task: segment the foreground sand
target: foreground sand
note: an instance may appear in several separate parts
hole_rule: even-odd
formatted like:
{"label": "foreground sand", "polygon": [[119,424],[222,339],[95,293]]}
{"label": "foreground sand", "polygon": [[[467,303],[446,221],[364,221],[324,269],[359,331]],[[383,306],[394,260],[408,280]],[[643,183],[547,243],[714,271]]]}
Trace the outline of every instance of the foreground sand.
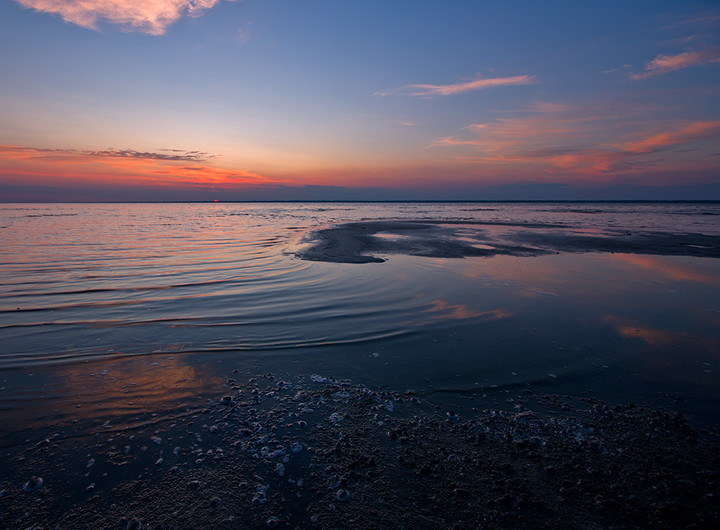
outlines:
{"label": "foreground sand", "polygon": [[535,395],[531,386],[504,397],[500,407],[478,411],[483,397],[468,395],[462,409],[451,411],[437,407],[423,396],[382,392],[319,376],[282,381],[269,374],[238,383],[232,379],[207,404],[173,419],[74,437],[67,433],[3,449],[2,495],[0,499],[0,526],[4,528],[434,528],[717,528],[720,523],[720,443],[713,433],[697,434],[679,414],[654,411],[628,404],[611,406],[593,399]]}

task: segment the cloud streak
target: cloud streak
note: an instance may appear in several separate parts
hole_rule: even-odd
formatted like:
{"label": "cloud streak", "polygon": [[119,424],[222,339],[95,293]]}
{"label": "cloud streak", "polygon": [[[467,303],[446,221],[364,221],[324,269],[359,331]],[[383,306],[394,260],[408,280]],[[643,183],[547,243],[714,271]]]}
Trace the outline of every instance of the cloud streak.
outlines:
{"label": "cloud streak", "polygon": [[[467,134],[442,138],[432,143],[431,147],[448,147],[475,152],[469,156],[465,152],[456,160],[489,170],[524,171],[531,174],[564,175],[571,180],[581,176],[589,180],[612,178],[619,173],[638,175],[681,167],[688,170],[717,168],[717,161],[713,160],[713,150],[701,142],[720,138],[720,121],[681,121],[663,124],[661,128],[628,131],[626,127],[628,115],[616,115],[597,109],[573,109],[572,107],[537,105],[529,116],[503,118],[490,122],[473,124],[464,128]],[[607,134],[614,134],[618,140],[609,143]],[[692,155],[682,152],[692,148]]]}
{"label": "cloud streak", "polygon": [[202,151],[189,151],[177,149],[161,149],[162,153],[148,152],[144,152],[128,149],[117,150],[111,148],[103,150],[54,149],[48,148],[28,147],[0,145],[0,153],[43,153],[49,156],[56,155],[60,156],[65,155],[91,157],[104,157],[154,160],[204,162],[218,157]]}
{"label": "cloud streak", "polygon": [[720,47],[698,51],[688,51],[673,55],[660,55],[646,64],[643,72],[631,75],[630,78],[634,80],[643,80],[652,77],[665,74],[698,65],[716,63],[720,62]]}
{"label": "cloud streak", "polygon": [[172,149],[159,153],[112,149],[92,151],[88,150],[60,149],[6,145],[0,145],[0,184],[49,185],[61,181],[71,186],[111,183],[115,185],[160,186],[171,188],[179,186],[214,186],[218,188],[236,188],[254,184],[266,185],[283,183],[283,179],[272,179],[246,169],[219,168],[203,163],[211,156],[204,152]]}
{"label": "cloud streak", "polygon": [[656,152],[667,148],[673,146],[694,141],[720,137],[720,121],[701,121],[691,123],[676,130],[652,135],[638,141],[628,142],[622,145],[622,150],[629,153],[642,154]]}
{"label": "cloud streak", "polygon": [[392,89],[375,92],[373,95],[380,96],[402,95],[432,97],[453,95],[466,92],[503,86],[535,84],[535,77],[530,75],[520,75],[511,77],[478,79],[466,82],[447,85],[417,84],[408,85]]}
{"label": "cloud streak", "polygon": [[24,7],[49,14],[59,15],[64,21],[97,31],[100,20],[119,26],[126,31],[134,31],[154,35],[163,35],[168,27],[186,15],[193,17],[199,16],[203,11],[213,7],[221,0],[15,0]]}

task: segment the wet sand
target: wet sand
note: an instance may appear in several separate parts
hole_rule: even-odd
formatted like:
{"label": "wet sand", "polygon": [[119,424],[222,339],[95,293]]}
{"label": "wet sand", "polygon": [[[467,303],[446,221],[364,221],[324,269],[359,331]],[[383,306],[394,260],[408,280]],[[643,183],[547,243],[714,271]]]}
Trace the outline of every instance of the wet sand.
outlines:
{"label": "wet sand", "polygon": [[469,395],[458,410],[446,410],[414,392],[391,393],[315,375],[283,381],[270,374],[252,377],[229,373],[226,385],[200,405],[175,418],[132,428],[127,426],[81,435],[68,430],[2,449],[3,469],[0,502],[0,525],[4,528],[431,528],[716,528],[720,521],[720,440],[711,432],[698,433],[677,413],[655,411],[629,404],[611,405],[589,397],[576,398],[536,394],[529,385],[490,409],[481,395]]}
{"label": "wet sand", "polygon": [[653,231],[634,233],[623,230],[606,230],[596,233],[583,232],[582,228],[556,224],[508,223],[492,222],[428,220],[350,222],[315,231],[304,241],[309,245],[295,254],[302,259],[344,263],[385,262],[378,254],[405,254],[429,257],[452,258],[501,255],[518,256],[533,256],[562,252],[606,252],[707,257],[720,257],[720,237],[702,234],[661,232]]}

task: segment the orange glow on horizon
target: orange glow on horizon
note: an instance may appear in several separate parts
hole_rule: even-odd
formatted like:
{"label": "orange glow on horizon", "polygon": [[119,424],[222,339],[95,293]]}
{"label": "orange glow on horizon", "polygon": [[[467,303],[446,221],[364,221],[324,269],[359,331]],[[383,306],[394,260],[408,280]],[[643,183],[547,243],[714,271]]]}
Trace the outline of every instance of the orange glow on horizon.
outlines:
{"label": "orange glow on horizon", "polygon": [[267,185],[287,183],[286,180],[268,178],[248,170],[232,170],[216,167],[201,161],[169,160],[160,158],[115,156],[66,150],[42,150],[4,145],[0,147],[0,178],[7,183],[20,184],[49,185],[68,184],[78,186],[93,184],[120,184],[132,186],[165,186],[190,185],[196,186],[239,187],[245,185]]}
{"label": "orange glow on horizon", "polygon": [[[588,111],[560,105],[537,104],[529,117],[499,119],[490,123],[477,123],[466,127],[470,138],[447,137],[432,143],[418,157],[406,152],[398,153],[396,158],[373,157],[371,152],[364,160],[355,152],[340,160],[332,153],[301,156],[268,150],[255,153],[252,165],[261,169],[220,167],[212,157],[193,151],[186,154],[150,153],[131,151],[87,151],[0,145],[0,181],[6,184],[79,187],[93,185],[183,187],[211,186],[233,190],[245,187],[302,186],[423,190],[449,188],[453,186],[493,186],[520,183],[554,183],[583,187],[604,186],[622,177],[628,183],[649,186],[661,186],[675,182],[677,174],[692,175],[695,182],[710,182],[717,163],[694,152],[691,157],[680,150],[669,156],[667,150],[720,137],[720,121],[698,121],[676,125],[663,131],[618,134],[621,141],[612,144],[604,142],[597,136],[600,126],[615,127],[614,118]],[[462,150],[453,154],[448,148]]]}

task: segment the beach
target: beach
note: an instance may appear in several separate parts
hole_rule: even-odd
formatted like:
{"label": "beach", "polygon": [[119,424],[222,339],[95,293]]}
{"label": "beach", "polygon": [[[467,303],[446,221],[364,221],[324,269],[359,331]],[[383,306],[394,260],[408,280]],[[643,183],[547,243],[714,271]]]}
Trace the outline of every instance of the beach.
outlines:
{"label": "beach", "polygon": [[715,528],[719,522],[718,447],[720,389],[717,369],[720,229],[717,204],[430,203],[364,204],[343,203],[239,204],[225,205],[12,205],[1,210],[9,244],[4,249],[0,371],[1,525],[8,528],[269,528],[468,528]]}
{"label": "beach", "polygon": [[468,396],[462,409],[447,411],[410,391],[400,394],[382,392],[317,375],[288,382],[267,374],[241,382],[229,377],[225,396],[171,420],[130,428],[111,428],[83,440],[65,432],[7,453],[5,460],[15,476],[28,478],[22,490],[10,481],[3,482],[2,525],[9,528],[53,526],[83,528],[269,528],[468,528],[608,528],[714,528],[720,519],[719,444],[717,434],[696,432],[678,413],[660,412],[630,404],[610,405],[590,397],[575,398],[535,394],[531,388],[509,395],[500,408],[479,410],[477,397]]}

